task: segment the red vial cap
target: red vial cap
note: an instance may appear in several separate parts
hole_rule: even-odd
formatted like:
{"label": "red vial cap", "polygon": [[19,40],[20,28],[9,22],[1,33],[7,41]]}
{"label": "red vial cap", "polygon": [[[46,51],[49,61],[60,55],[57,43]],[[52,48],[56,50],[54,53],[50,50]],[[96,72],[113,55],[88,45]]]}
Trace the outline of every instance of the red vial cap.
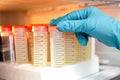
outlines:
{"label": "red vial cap", "polygon": [[26,32],[27,30],[27,26],[23,25],[16,25],[13,27],[13,31],[16,32]]}
{"label": "red vial cap", "polygon": [[28,31],[32,31],[32,26],[31,25],[27,25],[27,29]]}
{"label": "red vial cap", "polygon": [[57,26],[49,26],[49,32],[61,32],[55,27]]}
{"label": "red vial cap", "polygon": [[46,24],[33,24],[32,27],[32,31],[35,32],[48,32],[48,25]]}
{"label": "red vial cap", "polygon": [[12,30],[12,26],[1,26],[1,32],[11,32]]}

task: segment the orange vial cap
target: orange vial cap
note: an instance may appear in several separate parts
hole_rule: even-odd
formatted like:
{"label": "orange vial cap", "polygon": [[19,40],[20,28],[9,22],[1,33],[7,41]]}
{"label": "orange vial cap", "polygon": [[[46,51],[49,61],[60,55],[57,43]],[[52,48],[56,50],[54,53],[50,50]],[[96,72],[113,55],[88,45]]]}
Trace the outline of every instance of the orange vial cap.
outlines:
{"label": "orange vial cap", "polygon": [[2,26],[1,28],[1,32],[8,32],[12,31],[12,26]]}
{"label": "orange vial cap", "polygon": [[17,25],[13,27],[13,31],[16,32],[26,32],[27,30],[27,26],[23,25]]}
{"label": "orange vial cap", "polygon": [[55,27],[57,26],[49,26],[49,32],[61,32]]}
{"label": "orange vial cap", "polygon": [[28,31],[32,31],[32,26],[31,25],[27,25],[27,29]]}
{"label": "orange vial cap", "polygon": [[47,32],[48,30],[48,25],[44,24],[36,24],[32,25],[32,31],[35,32]]}

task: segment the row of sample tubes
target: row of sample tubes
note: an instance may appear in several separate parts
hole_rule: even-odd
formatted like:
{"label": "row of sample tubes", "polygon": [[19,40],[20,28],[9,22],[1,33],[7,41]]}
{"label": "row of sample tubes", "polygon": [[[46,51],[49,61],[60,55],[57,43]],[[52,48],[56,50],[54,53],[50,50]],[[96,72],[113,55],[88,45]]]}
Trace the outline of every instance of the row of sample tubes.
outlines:
{"label": "row of sample tubes", "polygon": [[56,27],[49,27],[50,37],[50,45],[51,61],[51,66],[58,67],[70,64],[74,64],[79,62],[91,59],[93,56],[92,49],[93,51],[92,40],[93,39],[90,39],[88,45],[85,47],[81,46],[78,41],[74,33],[70,32],[61,32],[56,29]]}
{"label": "row of sample tubes", "polygon": [[91,54],[92,46],[92,40],[90,39],[88,44],[86,47],[80,46],[79,42],[78,42],[74,33],[70,32],[61,32],[57,30],[55,26],[50,26],[46,24],[33,24],[35,25],[23,26],[25,25],[9,26],[2,26],[0,29],[0,44],[1,42],[0,49],[0,59],[4,61],[4,62],[17,63],[26,63],[30,62],[34,65],[32,66],[47,66],[48,62],[50,62],[52,67],[60,67],[65,65],[72,64],[82,61],[83,61],[91,59],[92,53]]}

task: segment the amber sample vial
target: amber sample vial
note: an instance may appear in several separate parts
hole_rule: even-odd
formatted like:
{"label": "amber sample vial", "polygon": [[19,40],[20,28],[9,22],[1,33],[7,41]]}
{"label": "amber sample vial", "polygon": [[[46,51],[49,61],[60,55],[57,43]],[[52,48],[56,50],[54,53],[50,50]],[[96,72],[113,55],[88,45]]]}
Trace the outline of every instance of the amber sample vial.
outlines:
{"label": "amber sample vial", "polygon": [[91,59],[92,53],[92,49],[93,51],[92,46],[92,39],[90,38],[88,43],[87,46],[81,46],[79,42],[78,41],[78,40],[75,35],[75,33],[69,32],[65,32],[64,34],[65,38],[64,36],[65,42],[65,64],[73,64],[78,62],[85,61]]}
{"label": "amber sample vial", "polygon": [[33,66],[39,67],[46,66],[47,65],[47,61],[48,47],[48,26],[44,24],[35,24],[37,25],[32,25],[33,37]]}
{"label": "amber sample vial", "polygon": [[28,48],[27,35],[27,30],[26,26],[22,25],[16,25],[18,26],[14,26],[13,30],[14,36],[14,40],[15,44],[14,42],[15,46],[15,50],[16,58],[16,63],[28,63]]}
{"label": "amber sample vial", "polygon": [[3,61],[5,62],[9,62],[14,63],[15,61],[14,52],[13,39],[12,30],[12,26],[2,26],[1,29],[1,35],[2,49]]}
{"label": "amber sample vial", "polygon": [[76,44],[76,39],[75,41],[76,38],[74,33],[70,32],[65,32],[64,34],[64,38],[65,44],[64,42],[65,46],[65,64],[71,64],[75,63],[75,59],[76,61],[75,57],[76,49],[75,50]]}
{"label": "amber sample vial", "polygon": [[94,39],[90,38],[89,39],[87,46],[81,46],[77,39],[77,37],[75,41],[76,46],[75,47],[76,51],[75,56],[76,62],[79,62],[89,60],[93,57],[91,56],[94,56],[93,52],[94,48],[93,50],[94,47],[91,46],[95,44],[93,44],[93,40]]}

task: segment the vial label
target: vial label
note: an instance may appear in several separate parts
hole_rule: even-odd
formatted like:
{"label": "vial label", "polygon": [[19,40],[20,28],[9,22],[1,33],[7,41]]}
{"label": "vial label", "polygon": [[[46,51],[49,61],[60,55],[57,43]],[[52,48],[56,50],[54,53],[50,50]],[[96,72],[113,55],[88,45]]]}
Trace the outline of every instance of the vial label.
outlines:
{"label": "vial label", "polygon": [[65,63],[65,59],[64,55],[65,51],[64,46],[64,33],[60,32],[51,32],[50,35],[51,51],[51,65],[55,67],[59,67],[64,65]]}
{"label": "vial label", "polygon": [[77,39],[76,40],[76,62],[84,61],[90,59],[91,59],[91,54],[92,56],[91,49],[92,51],[91,42],[91,38],[89,41],[87,45],[88,46],[81,46]]}
{"label": "vial label", "polygon": [[19,63],[27,63],[28,61],[28,48],[27,41],[27,37],[26,33],[17,33],[14,35],[15,43],[15,48],[16,58],[16,62]]}
{"label": "vial label", "polygon": [[36,66],[43,66],[47,65],[47,50],[48,46],[47,48],[48,40],[48,33],[46,32],[34,32],[33,35],[33,50],[34,48],[33,53],[33,65]]}
{"label": "vial label", "polygon": [[68,33],[64,33],[65,35],[64,39],[65,37],[65,63],[67,64],[71,64],[75,63],[75,37],[74,33],[66,32]]}

